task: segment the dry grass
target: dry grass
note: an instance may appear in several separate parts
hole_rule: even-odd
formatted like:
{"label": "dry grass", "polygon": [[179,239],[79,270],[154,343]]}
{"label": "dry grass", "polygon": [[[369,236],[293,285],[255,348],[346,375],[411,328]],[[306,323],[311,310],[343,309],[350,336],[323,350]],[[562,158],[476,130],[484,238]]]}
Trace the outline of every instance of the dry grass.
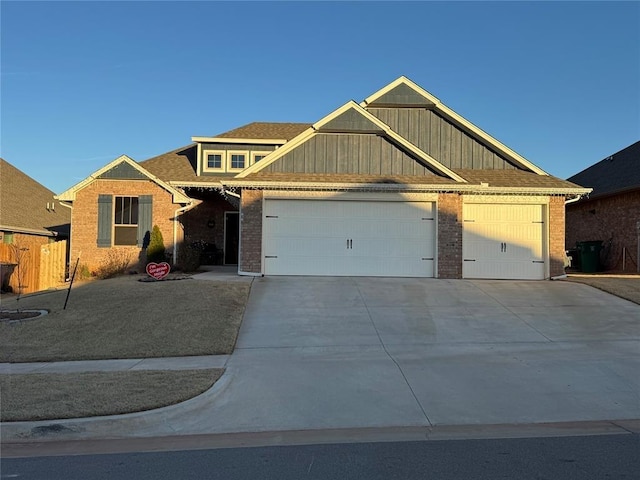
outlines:
{"label": "dry grass", "polygon": [[567,280],[589,285],[622,298],[626,299],[635,303],[640,304],[640,275],[606,275],[602,274],[586,275],[572,274],[567,277]]}
{"label": "dry grass", "polygon": [[212,386],[222,373],[223,369],[204,369],[200,370],[104,372],[96,373],[0,375],[0,389],[3,393],[0,411],[0,420],[4,422],[61,419],[118,414],[142,411],[165,406],[183,401],[202,393]]}
{"label": "dry grass", "polygon": [[189,279],[177,281],[140,282],[137,276],[124,276],[111,279],[87,282],[72,289],[67,309],[63,310],[66,290],[41,293],[23,297],[17,302],[15,298],[2,298],[2,310],[29,309],[48,309],[50,314],[31,320],[0,324],[0,362],[20,362],[57,361],[229,354],[233,350],[251,285],[244,283],[230,283]]}

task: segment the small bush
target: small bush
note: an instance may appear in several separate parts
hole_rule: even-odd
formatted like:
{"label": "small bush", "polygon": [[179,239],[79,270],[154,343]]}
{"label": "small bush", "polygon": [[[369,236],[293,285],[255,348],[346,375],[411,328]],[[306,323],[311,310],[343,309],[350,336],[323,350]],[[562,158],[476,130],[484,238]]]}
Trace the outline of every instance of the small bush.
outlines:
{"label": "small bush", "polygon": [[90,279],[92,275],[87,265],[88,264],[83,264],[79,265],[76,271],[76,279],[81,280],[86,280]]}
{"label": "small bush", "polygon": [[184,245],[180,248],[178,257],[180,269],[185,272],[190,272],[197,271],[201,264],[201,259],[202,249],[199,243],[193,243],[195,244]]}
{"label": "small bush", "polygon": [[95,273],[96,276],[101,279],[106,279],[114,277],[118,275],[124,274],[127,270],[131,262],[131,253],[124,250],[114,249],[110,249],[105,259],[98,268]]}
{"label": "small bush", "polygon": [[152,230],[150,236],[149,244],[146,250],[147,259],[147,263],[153,262],[158,263],[166,261],[165,248],[162,233],[157,225],[154,225]]}

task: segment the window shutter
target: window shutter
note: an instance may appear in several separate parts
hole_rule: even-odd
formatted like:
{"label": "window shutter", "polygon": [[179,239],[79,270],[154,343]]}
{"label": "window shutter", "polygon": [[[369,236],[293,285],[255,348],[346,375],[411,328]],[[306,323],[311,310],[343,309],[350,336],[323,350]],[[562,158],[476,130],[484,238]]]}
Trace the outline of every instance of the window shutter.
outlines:
{"label": "window shutter", "polygon": [[138,199],[138,247],[146,247],[145,242],[145,236],[148,244],[149,237],[152,229],[152,207],[153,199],[152,195],[141,195]]}
{"label": "window shutter", "polygon": [[111,247],[112,217],[113,213],[112,202],[113,204],[112,195],[104,195],[100,194],[98,198],[98,224],[97,247]]}

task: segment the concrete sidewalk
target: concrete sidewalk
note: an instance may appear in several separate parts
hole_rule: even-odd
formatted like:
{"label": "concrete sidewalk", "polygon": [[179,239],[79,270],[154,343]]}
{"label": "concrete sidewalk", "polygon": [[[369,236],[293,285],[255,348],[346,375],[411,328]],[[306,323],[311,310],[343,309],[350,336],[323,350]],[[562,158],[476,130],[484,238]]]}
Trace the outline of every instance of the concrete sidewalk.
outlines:
{"label": "concrete sidewalk", "polygon": [[[199,435],[298,430],[466,427],[501,424],[522,425],[534,423],[620,421],[640,419],[640,306],[584,285],[566,282],[508,282],[422,279],[282,277],[255,279],[234,355],[225,359],[226,373],[208,392],[186,402],[148,412],[76,420],[4,423],[1,432],[3,443],[116,438],[147,438],[180,435]],[[140,364],[120,364],[131,369]]]}
{"label": "concrete sidewalk", "polygon": [[0,363],[0,374],[62,373],[127,371],[132,370],[178,370],[195,369],[224,368],[230,355],[212,355],[210,356],[173,357],[156,358],[79,361],[49,362],[15,363]]}

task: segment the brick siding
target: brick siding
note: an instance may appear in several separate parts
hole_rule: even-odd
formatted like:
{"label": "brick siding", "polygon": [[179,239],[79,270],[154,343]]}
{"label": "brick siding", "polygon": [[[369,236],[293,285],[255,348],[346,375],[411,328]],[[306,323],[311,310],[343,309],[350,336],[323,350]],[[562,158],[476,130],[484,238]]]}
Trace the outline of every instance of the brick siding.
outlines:
{"label": "brick siding", "polygon": [[549,249],[549,260],[550,262],[549,269],[551,277],[559,276],[564,274],[565,240],[565,196],[553,196],[549,198],[549,239],[548,243]]}
{"label": "brick siding", "polygon": [[246,272],[261,273],[262,241],[262,203],[263,195],[261,190],[250,190],[246,189],[242,191],[241,202],[240,229],[241,233],[240,257],[240,270]]}
{"label": "brick siding", "polygon": [[72,211],[71,251],[70,262],[75,265],[76,258],[80,257],[79,265],[86,265],[90,271],[95,271],[108,260],[110,253],[124,254],[130,257],[132,268],[141,268],[141,264],[144,260],[144,253],[140,247],[134,246],[116,246],[109,248],[98,248],[97,243],[98,197],[101,193],[119,196],[130,196],[153,195],[153,216],[152,225],[158,225],[162,233],[166,250],[173,250],[173,218],[176,210],[181,205],[172,203],[172,195],[154,182],[147,180],[115,180],[99,179],[77,192]]}
{"label": "brick siding", "polygon": [[627,250],[626,265],[626,271],[631,272],[637,271],[638,260],[638,243],[637,222],[640,222],[640,190],[597,199],[580,201],[566,206],[566,249],[575,248],[577,241],[585,241],[602,240],[605,246],[601,258],[604,268],[608,270],[622,270],[622,263],[623,247]]}
{"label": "brick siding", "polygon": [[438,201],[438,278],[449,278],[451,279],[462,278],[462,196],[457,194],[438,194]]}

